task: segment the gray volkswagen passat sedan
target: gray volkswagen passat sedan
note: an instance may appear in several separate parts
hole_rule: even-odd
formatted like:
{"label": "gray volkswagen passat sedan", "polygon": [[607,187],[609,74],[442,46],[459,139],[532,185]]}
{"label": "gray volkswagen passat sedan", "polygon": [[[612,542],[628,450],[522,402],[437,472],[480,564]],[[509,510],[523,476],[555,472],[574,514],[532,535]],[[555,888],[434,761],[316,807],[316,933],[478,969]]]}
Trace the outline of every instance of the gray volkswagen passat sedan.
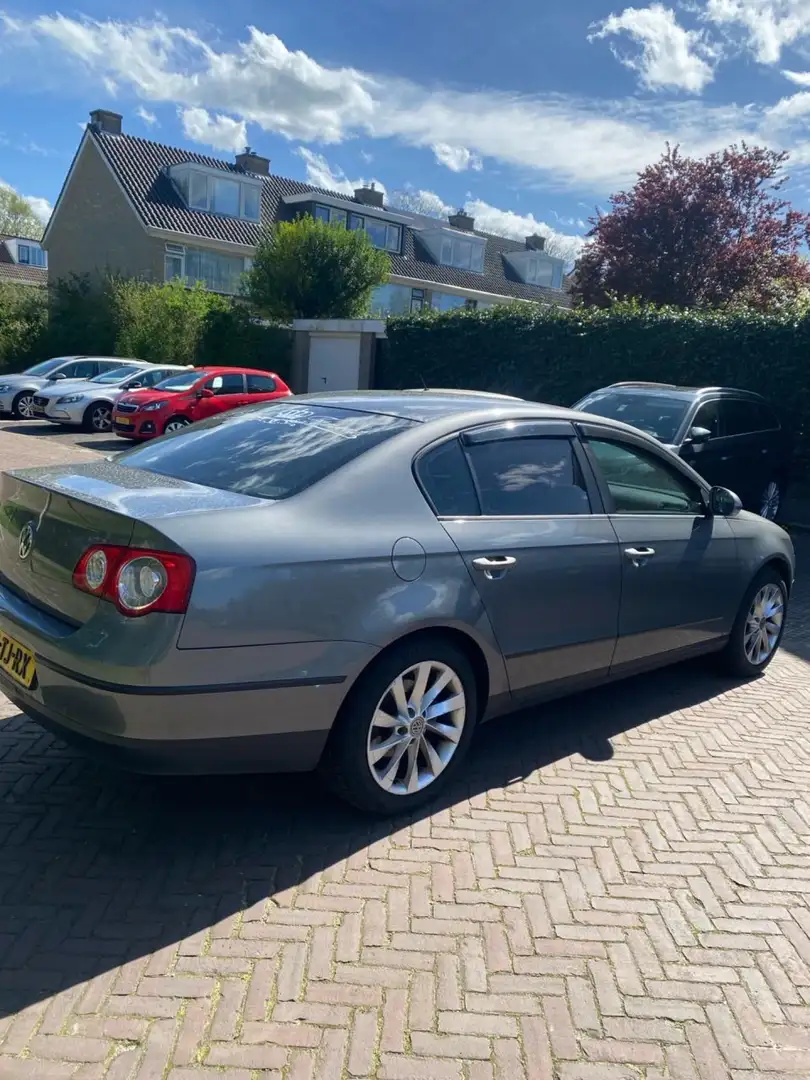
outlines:
{"label": "gray volkswagen passat sedan", "polygon": [[363,809],[386,813],[412,809],[441,791],[461,765],[476,724],[536,701],[704,653],[718,652],[726,669],[744,677],[763,672],[780,644],[794,571],[792,541],[777,525],[742,511],[735,494],[709,485],[658,441],[618,422],[518,400],[446,390],[311,395],[229,412],[106,461],[14,471],[3,475],[0,493],[0,686],[18,707],[54,731],[142,771],[205,772],[319,769],[334,790]]}

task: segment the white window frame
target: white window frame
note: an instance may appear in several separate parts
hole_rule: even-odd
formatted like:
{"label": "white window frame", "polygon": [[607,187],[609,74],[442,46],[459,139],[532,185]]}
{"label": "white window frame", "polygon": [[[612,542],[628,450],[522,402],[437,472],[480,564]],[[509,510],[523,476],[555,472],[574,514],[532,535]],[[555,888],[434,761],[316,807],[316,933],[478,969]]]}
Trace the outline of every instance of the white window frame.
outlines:
{"label": "white window frame", "polygon": [[[187,254],[189,250],[186,246],[167,242],[165,246],[164,259],[164,281],[182,280],[190,287],[187,271]],[[240,256],[231,256],[211,249],[197,248],[190,248],[194,253],[209,254],[228,259],[238,259]],[[181,272],[170,277],[167,273],[167,265],[170,260],[179,261]],[[238,295],[237,291],[231,292],[224,292],[210,287],[207,283],[203,282],[207,290],[221,295],[232,296]],[[242,257],[243,267],[242,273],[247,273],[252,266],[253,259],[249,257]]]}
{"label": "white window frame", "polygon": [[[225,170],[212,170],[190,162],[171,167],[169,174],[187,206],[191,209],[226,217],[257,223],[261,223],[261,197],[262,191],[261,182],[248,182],[243,177]],[[218,180],[238,184],[239,192],[238,211],[235,215],[212,209],[213,199],[212,183]],[[205,177],[205,203],[193,204],[191,197],[192,176]],[[255,189],[258,194],[258,216],[254,217],[246,212],[246,192],[250,189]],[[187,187],[188,197],[182,190],[183,183]]]}
{"label": "white window frame", "polygon": [[[386,243],[384,247],[378,249],[394,254],[400,254],[402,245],[402,225],[391,223],[373,215],[365,215],[353,212],[348,215],[347,228],[351,231],[362,229],[371,239],[368,229],[368,222],[386,229]],[[395,236],[393,243],[390,237]]]}

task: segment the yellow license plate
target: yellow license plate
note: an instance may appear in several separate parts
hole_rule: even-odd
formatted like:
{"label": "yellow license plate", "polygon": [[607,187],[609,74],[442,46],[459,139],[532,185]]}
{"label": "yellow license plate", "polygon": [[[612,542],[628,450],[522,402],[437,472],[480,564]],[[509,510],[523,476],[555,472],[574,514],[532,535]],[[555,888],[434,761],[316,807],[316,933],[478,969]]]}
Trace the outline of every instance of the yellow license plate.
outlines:
{"label": "yellow license plate", "polygon": [[33,653],[4,632],[0,630],[0,669],[21,685],[27,688],[31,687],[36,674],[35,658]]}
{"label": "yellow license plate", "polygon": [[129,427],[133,426],[134,422],[131,418],[125,417],[116,417],[116,424],[120,426]]}

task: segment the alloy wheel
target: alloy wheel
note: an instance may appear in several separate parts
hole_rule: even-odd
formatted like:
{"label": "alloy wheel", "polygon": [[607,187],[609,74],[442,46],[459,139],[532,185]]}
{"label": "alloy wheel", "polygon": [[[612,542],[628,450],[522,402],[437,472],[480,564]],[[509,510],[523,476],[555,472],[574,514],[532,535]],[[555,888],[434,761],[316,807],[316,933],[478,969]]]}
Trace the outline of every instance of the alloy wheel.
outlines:
{"label": "alloy wheel", "polygon": [[770,481],[763,492],[761,503],[760,516],[771,521],[775,520],[779,511],[781,503],[781,494],[779,486],[776,481]]}
{"label": "alloy wheel", "polygon": [[749,662],[756,667],[764,664],[771,656],[779,643],[785,614],[785,596],[781,587],[773,583],[767,583],[759,589],[753,600],[746,619],[743,639],[745,654]]}
{"label": "alloy wheel", "polygon": [[17,413],[21,419],[25,420],[34,419],[34,406],[33,395],[27,394],[19,398],[16,404]]}
{"label": "alloy wheel", "polygon": [[178,431],[188,426],[188,421],[178,419],[167,422],[163,432],[168,433]]}
{"label": "alloy wheel", "polygon": [[97,406],[93,411],[91,417],[91,422],[93,431],[101,433],[110,431],[112,426],[112,411],[109,407],[101,406]]}
{"label": "alloy wheel", "polygon": [[367,762],[374,780],[385,791],[393,795],[409,795],[425,789],[443,772],[453,757],[461,739],[467,717],[467,702],[461,677],[449,665],[436,661],[422,661],[404,671],[390,684],[376,706],[367,737]]}

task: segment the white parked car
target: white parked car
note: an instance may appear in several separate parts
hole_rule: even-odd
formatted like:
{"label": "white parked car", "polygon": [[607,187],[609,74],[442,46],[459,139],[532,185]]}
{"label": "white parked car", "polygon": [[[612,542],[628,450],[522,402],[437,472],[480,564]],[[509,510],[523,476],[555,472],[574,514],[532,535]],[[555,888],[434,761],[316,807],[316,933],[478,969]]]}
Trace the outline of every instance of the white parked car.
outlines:
{"label": "white parked car", "polygon": [[113,357],[73,355],[50,358],[35,365],[20,373],[12,374],[0,374],[0,415],[9,414],[20,421],[34,419],[33,406],[33,395],[39,390],[60,382],[91,379],[102,373],[127,363],[144,363],[140,361]]}
{"label": "white parked car", "polygon": [[33,397],[33,417],[39,419],[45,419],[59,425],[76,425],[96,434],[112,431],[112,416],[115,403],[122,394],[140,388],[150,388],[179,371],[192,370],[192,365],[159,365],[138,361],[125,361],[89,380],[58,385],[39,390]]}

